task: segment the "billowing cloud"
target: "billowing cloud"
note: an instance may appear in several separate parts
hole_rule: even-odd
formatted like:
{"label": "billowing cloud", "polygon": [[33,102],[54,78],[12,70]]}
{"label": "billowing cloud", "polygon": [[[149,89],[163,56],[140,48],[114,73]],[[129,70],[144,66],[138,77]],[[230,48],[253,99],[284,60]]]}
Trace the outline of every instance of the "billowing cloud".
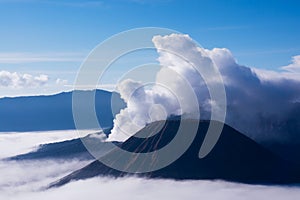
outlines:
{"label": "billowing cloud", "polygon": [[[283,143],[300,143],[300,121],[298,113],[300,113],[300,86],[299,57],[294,57],[292,64],[285,67],[278,71],[264,70],[251,68],[238,64],[231,52],[227,49],[215,48],[211,50],[205,49],[197,46],[193,40],[187,35],[172,34],[167,36],[154,36],[153,42],[159,54],[158,60],[162,66],[161,70],[157,73],[156,83],[160,84],[167,85],[167,88],[158,87],[148,88],[143,86],[139,83],[132,81],[125,81],[120,83],[118,87],[122,98],[127,102],[127,107],[119,113],[114,121],[114,127],[110,136],[110,140],[124,140],[151,121],[173,115],[187,115],[191,117],[196,109],[191,97],[187,92],[192,89],[197,98],[201,113],[201,119],[209,119],[212,106],[217,107],[222,107],[211,100],[207,87],[207,83],[217,81],[216,77],[211,76],[208,80],[204,81],[198,71],[208,72],[212,69],[213,63],[217,66],[222,76],[226,92],[227,104],[227,113],[225,122],[243,133],[260,142],[271,141],[275,141]],[[158,113],[157,117],[151,117],[151,111],[154,106],[159,110],[152,113]],[[177,100],[184,102],[180,105]],[[188,61],[182,59],[187,57]]]}
{"label": "billowing cloud", "polygon": [[15,72],[4,71],[0,71],[0,87],[17,88],[32,88],[42,86],[46,84],[49,80],[48,76],[44,74],[42,74],[35,76],[27,73],[23,74]]}
{"label": "billowing cloud", "polygon": [[[167,98],[171,96],[164,89],[156,87],[153,91],[146,90],[141,83],[130,80],[126,80],[119,85],[118,86],[121,96],[127,104],[127,108],[121,110],[114,120],[114,127],[109,137],[109,140],[114,141],[123,141],[142,128],[148,123],[154,121],[166,119],[169,113],[178,108],[172,98]],[[177,114],[181,114],[179,111],[173,111]],[[161,105],[167,103],[163,106]]]}

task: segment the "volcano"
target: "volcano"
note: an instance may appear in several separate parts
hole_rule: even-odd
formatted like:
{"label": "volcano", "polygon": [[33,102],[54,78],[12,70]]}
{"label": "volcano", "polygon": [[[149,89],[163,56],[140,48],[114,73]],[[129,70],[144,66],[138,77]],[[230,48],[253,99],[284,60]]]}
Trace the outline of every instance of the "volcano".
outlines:
{"label": "volcano", "polygon": [[[121,148],[129,152],[140,153],[153,152],[167,145],[174,138],[181,123],[184,123],[185,127],[199,125],[197,133],[192,143],[184,153],[175,161],[169,165],[161,169],[155,171],[144,173],[127,173],[111,168],[96,160],[83,168],[68,175],[49,186],[56,187],[61,186],[71,181],[85,179],[100,176],[107,176],[118,177],[134,175],[150,178],[164,178],[180,180],[189,179],[196,180],[203,179],[207,180],[220,179],[229,181],[258,184],[292,184],[300,182],[300,169],[297,165],[282,158],[271,152],[244,135],[229,126],[224,125],[220,138],[211,152],[205,157],[201,159],[198,157],[199,151],[210,123],[209,121],[203,121],[184,119],[186,120],[171,119],[173,120],[160,121],[151,123],[120,145]],[[137,163],[133,155],[128,165]],[[104,155],[107,159],[111,156],[114,150]],[[157,159],[153,155],[152,160],[145,165],[149,165]],[[148,135],[148,138],[135,137],[139,135]],[[189,134],[188,129],[185,134]]]}

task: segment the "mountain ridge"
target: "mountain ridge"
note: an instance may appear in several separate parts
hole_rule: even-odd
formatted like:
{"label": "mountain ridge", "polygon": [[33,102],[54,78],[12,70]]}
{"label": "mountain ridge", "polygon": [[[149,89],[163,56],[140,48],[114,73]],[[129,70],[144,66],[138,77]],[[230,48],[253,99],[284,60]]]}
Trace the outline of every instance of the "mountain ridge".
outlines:
{"label": "mountain ridge", "polygon": [[[18,97],[6,97],[0,99],[0,132],[17,132],[38,131],[63,130],[76,129],[73,118],[72,109],[72,92],[64,92],[53,95],[30,96]],[[95,95],[95,108],[97,116],[100,120],[100,124],[103,128],[112,127],[113,124],[114,114],[111,110],[111,99],[114,94],[114,109],[117,111],[125,107],[125,103],[120,97],[118,93],[110,92],[102,90],[93,90],[91,91],[75,91],[84,93],[93,92]]]}

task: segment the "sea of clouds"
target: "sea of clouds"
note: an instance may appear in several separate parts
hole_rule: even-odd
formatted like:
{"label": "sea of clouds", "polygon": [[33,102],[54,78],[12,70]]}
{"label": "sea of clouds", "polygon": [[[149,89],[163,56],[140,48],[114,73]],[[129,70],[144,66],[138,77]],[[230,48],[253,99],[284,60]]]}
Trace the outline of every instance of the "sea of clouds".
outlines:
{"label": "sea of clouds", "polygon": [[300,192],[299,188],[289,187],[263,186],[246,185],[217,181],[184,181],[162,180],[150,180],[135,178],[122,178],[118,179],[106,178],[94,178],[88,180],[73,182],[63,187],[44,191],[27,192],[15,194],[13,197],[8,195],[2,196],[6,199],[35,200],[42,199],[46,200],[51,199],[69,199],[78,200],[87,199],[92,200],[96,199],[125,200],[134,200],[143,199],[147,200],[160,199],[165,199],[180,200],[185,199],[196,200],[200,199],[223,200],[259,200],[268,198],[272,198],[274,200],[280,200],[284,199],[289,200],[295,200],[299,199]]}
{"label": "sea of clouds", "polygon": [[[72,199],[77,200],[87,199],[91,200],[96,199],[121,199],[125,200],[142,199],[148,200],[159,199],[170,199],[174,200],[189,199],[206,199],[219,200],[230,199],[247,200],[271,198],[275,200],[295,200],[299,198],[300,194],[300,188],[296,186],[272,186],[252,185],[233,183],[218,180],[212,181],[205,181],[201,180],[197,181],[153,180],[133,177],[118,178],[100,177],[84,180],[74,181],[62,187],[50,189],[46,189],[47,185],[58,180],[64,176],[88,164],[89,161],[85,161],[73,159],[66,160],[62,159],[42,160],[13,161],[0,160],[0,199],[13,200],[30,200],[41,199],[46,200],[51,199]],[[10,145],[5,146],[5,148],[10,148],[11,155],[15,155],[14,149],[19,153],[24,153],[28,150],[21,151],[14,147],[21,145],[18,141],[26,140],[32,133],[28,132],[26,133],[19,133],[14,136],[15,143],[11,142]],[[49,132],[39,132],[40,136],[40,140],[35,143],[31,143],[31,148],[34,149],[42,142],[48,139],[51,141],[49,137]],[[2,141],[8,133],[0,134],[0,141]],[[58,139],[55,132],[52,132],[56,141]],[[0,146],[2,151],[4,146]],[[62,135],[61,139],[66,136]]]}
{"label": "sea of clouds", "polygon": [[[84,161],[77,159],[60,159],[22,160],[8,160],[7,158],[17,155],[27,153],[38,149],[39,145],[56,142],[60,142],[77,138],[80,137],[76,130],[66,130],[62,131],[27,132],[4,132],[0,133],[0,195],[0,199],[19,199],[23,193],[33,193],[39,191],[45,187],[50,183],[55,181],[64,176],[88,164],[91,161]],[[91,133],[91,131],[86,130],[81,134],[86,134]],[[17,198],[18,194],[20,197]]]}

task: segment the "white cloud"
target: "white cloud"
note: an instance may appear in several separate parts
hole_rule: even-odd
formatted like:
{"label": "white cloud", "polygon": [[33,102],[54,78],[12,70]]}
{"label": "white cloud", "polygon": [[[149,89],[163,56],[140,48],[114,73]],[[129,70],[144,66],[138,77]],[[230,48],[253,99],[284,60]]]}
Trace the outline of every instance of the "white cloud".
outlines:
{"label": "white cloud", "polygon": [[48,83],[49,79],[47,75],[43,74],[37,75],[36,76],[29,74],[23,74],[15,72],[4,71],[0,71],[0,87],[17,88],[33,88],[37,87],[42,86]]}
{"label": "white cloud", "polygon": [[[281,68],[289,72],[294,73],[300,73],[300,55],[296,55],[298,56],[294,56],[292,60],[292,63],[286,66],[285,66]],[[298,75],[299,77],[299,74]]]}
{"label": "white cloud", "polygon": [[[109,140],[125,140],[147,124],[154,121],[166,119],[167,116],[174,115],[182,115],[195,116],[195,111],[199,108],[194,90],[198,90],[203,83],[203,81],[197,70],[205,70],[212,65],[211,61],[202,55],[202,53],[188,35],[182,35],[172,34],[169,36],[156,36],[153,38],[153,42],[159,54],[158,60],[163,67],[161,69],[157,74],[154,88],[148,89],[141,84],[133,81],[123,81],[118,86],[121,96],[127,104],[127,107],[119,113],[114,121],[114,127],[110,136],[109,134]],[[192,62],[188,62],[180,57],[182,55]],[[151,110],[159,108],[156,111],[156,117]],[[214,80],[212,77],[210,81]]]}
{"label": "white cloud", "polygon": [[293,81],[299,82],[300,80],[300,55],[296,56],[295,55],[292,59],[292,63],[286,66],[280,67],[281,70],[279,71],[275,71],[262,69],[252,68],[252,71],[255,72],[261,81],[282,81],[291,80],[289,81],[295,80]]}
{"label": "white cloud", "polygon": [[294,81],[298,82],[300,81],[300,77],[299,73],[296,72],[286,71],[287,70],[279,71],[268,70],[256,68],[251,68],[251,69],[257,76],[262,82],[270,81],[273,82],[278,82],[287,80],[288,81]]}
{"label": "white cloud", "polygon": [[68,84],[68,80],[64,79],[57,78],[55,82],[56,82],[57,85],[64,85]]}

